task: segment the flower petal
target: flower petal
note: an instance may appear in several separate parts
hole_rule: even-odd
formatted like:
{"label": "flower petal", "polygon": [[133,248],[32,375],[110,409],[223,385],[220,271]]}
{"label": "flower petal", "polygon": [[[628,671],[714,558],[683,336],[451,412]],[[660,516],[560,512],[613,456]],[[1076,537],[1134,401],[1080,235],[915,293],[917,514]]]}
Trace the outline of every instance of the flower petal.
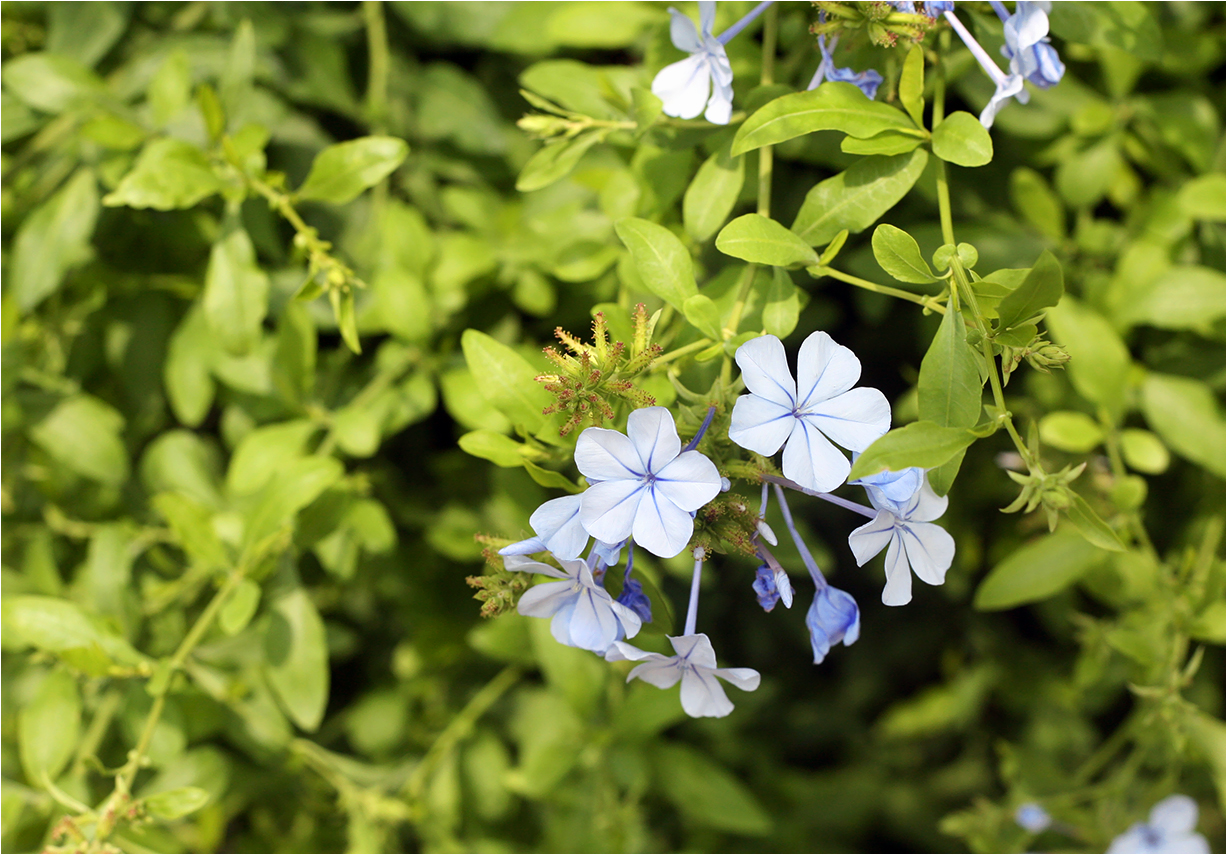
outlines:
{"label": "flower petal", "polygon": [[584,430],[577,440],[574,457],[577,468],[591,481],[608,481],[643,477],[642,463],[631,440],[620,432],[608,429],[591,427]]}
{"label": "flower petal", "polygon": [[920,489],[906,508],[903,516],[910,521],[930,522],[942,516],[946,511],[948,504],[948,496],[937,496],[926,479],[921,485]]}
{"label": "flower petal", "polygon": [[569,601],[575,598],[574,584],[571,580],[538,584],[527,590],[521,597],[517,605],[517,611],[524,616],[544,618],[553,616],[566,607]]}
{"label": "flower petal", "polygon": [[1017,4],[1016,13],[1005,22],[1003,29],[1007,44],[1016,52],[1024,51],[1042,40],[1049,33],[1049,22],[1047,14],[1041,4],[1033,2],[1021,2]]}
{"label": "flower petal", "polygon": [[587,544],[588,536],[582,525],[579,515],[582,498],[578,495],[570,495],[547,501],[539,506],[530,517],[530,525],[552,554],[559,558],[572,559],[578,558]]}
{"label": "flower petal", "polygon": [[569,623],[571,646],[602,653],[614,642],[618,632],[618,621],[612,608],[612,597],[601,588],[588,588],[580,592]]}
{"label": "flower petal", "polygon": [[637,613],[632,609],[620,602],[615,601],[611,601],[610,605],[615,616],[621,624],[626,638],[632,638],[641,630],[643,621]]}
{"label": "flower petal", "polygon": [[789,369],[783,344],[776,336],[768,334],[747,341],[738,348],[735,357],[747,389],[753,394],[791,410],[796,401],[796,385]]}
{"label": "flower petal", "polygon": [[912,569],[921,580],[931,585],[940,585],[944,583],[946,573],[952,563],[955,552],[955,544],[951,535],[944,529],[936,524],[920,522],[908,523],[901,527],[900,534]]}
{"label": "flower petal", "polygon": [[712,670],[712,673],[744,691],[754,691],[760,686],[761,675],[756,670],[749,668],[721,668]]}
{"label": "flower petal", "polygon": [[851,468],[849,462],[807,418],[796,420],[796,425],[785,446],[782,461],[783,475],[809,489],[821,492],[829,492],[844,482]]}
{"label": "flower petal", "polygon": [[700,24],[700,30],[702,34],[706,36],[711,35],[714,27],[716,11],[716,4],[715,0],[699,0]]}
{"label": "flower petal", "polygon": [[825,332],[815,331],[805,339],[798,354],[797,373],[797,398],[799,409],[804,410],[817,403],[845,392],[853,387],[861,375],[861,366],[859,360],[850,349],[838,344]]}
{"label": "flower petal", "polygon": [[662,100],[662,110],[666,115],[686,119],[696,118],[703,111],[709,95],[711,83],[704,56],[700,54],[695,54],[660,70],[652,82],[651,91]]}
{"label": "flower petal", "polygon": [[685,659],[691,664],[711,669],[715,669],[717,661],[714,650],[707,635],[703,632],[688,636],[668,637],[672,646],[680,658]]}
{"label": "flower petal", "polygon": [[682,678],[682,671],[675,657],[663,657],[658,654],[654,654],[652,659],[641,663],[631,670],[627,677],[627,681],[638,678],[654,686],[665,689],[672,687]]}
{"label": "flower petal", "polygon": [[582,500],[580,516],[583,525],[590,535],[608,543],[620,542],[631,535],[639,503],[646,488],[643,482],[636,480],[610,480],[594,484],[581,495]]}
{"label": "flower petal", "polygon": [[858,566],[862,566],[886,547],[890,541],[898,521],[896,516],[888,510],[881,510],[870,522],[855,529],[848,537],[849,546],[857,561]]}
{"label": "flower petal", "polygon": [[575,578],[574,574],[569,574],[550,565],[527,558],[519,554],[511,554],[504,557],[504,565],[507,570],[539,574],[561,579],[570,579]]}
{"label": "flower petal", "polygon": [[712,500],[720,493],[721,483],[719,472],[709,458],[697,451],[688,451],[677,456],[656,473],[655,489],[663,494],[684,511],[695,511]]}
{"label": "flower petal", "polygon": [[1149,824],[1170,834],[1181,834],[1192,830],[1196,826],[1199,812],[1197,804],[1191,797],[1175,793],[1155,804],[1150,813]]}
{"label": "flower petal", "polygon": [[654,473],[678,456],[681,449],[681,444],[672,415],[665,407],[655,406],[634,410],[628,417],[627,436],[634,447],[642,464],[640,471]]}
{"label": "flower petal", "polygon": [[548,551],[548,547],[540,537],[534,537],[511,544],[498,550],[498,554],[505,557],[512,556],[523,556]]}
{"label": "flower petal", "polygon": [[644,651],[628,643],[621,641],[615,641],[606,652],[604,657],[607,662],[652,660],[657,661],[671,660],[672,658],[654,652]]}
{"label": "flower petal", "polygon": [[692,717],[724,717],[733,711],[734,707],[711,669],[690,667],[684,670],[681,682],[681,704],[686,714]]}
{"label": "flower petal", "polygon": [[742,447],[765,456],[776,454],[798,424],[790,405],[786,406],[755,394],[740,396],[735,402],[729,430],[729,438]]}
{"label": "flower petal", "polygon": [[851,451],[861,452],[889,430],[891,417],[890,404],[879,390],[867,387],[861,387],[845,392],[827,400],[810,405],[802,416],[804,420],[815,426],[834,442]]}
{"label": "flower petal", "polygon": [[727,125],[731,119],[733,91],[731,85],[715,82],[703,117],[712,124]]}
{"label": "flower petal", "polygon": [[885,564],[886,584],[883,591],[882,601],[885,605],[896,606],[904,605],[911,601],[912,575],[900,537],[896,535],[891,539],[887,552]]}
{"label": "flower petal", "polygon": [[688,16],[671,7],[668,10],[671,18],[670,25],[670,35],[673,45],[680,50],[693,54],[701,48],[700,35],[693,22]]}
{"label": "flower petal", "polygon": [[646,489],[639,502],[633,523],[633,536],[636,543],[659,557],[668,558],[678,554],[685,548],[693,533],[693,516],[678,506],[658,489],[651,487]]}

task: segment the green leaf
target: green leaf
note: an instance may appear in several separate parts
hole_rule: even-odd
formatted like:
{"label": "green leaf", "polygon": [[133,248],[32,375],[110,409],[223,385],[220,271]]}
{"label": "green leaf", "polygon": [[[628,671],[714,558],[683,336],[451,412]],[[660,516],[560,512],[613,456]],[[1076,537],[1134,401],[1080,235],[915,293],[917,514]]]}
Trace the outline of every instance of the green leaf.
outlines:
{"label": "green leaf", "polygon": [[191,785],[166,791],[141,799],[141,803],[149,814],[163,820],[174,820],[190,814],[207,804],[210,800],[210,794],[205,790]]}
{"label": "green leaf", "polygon": [[548,142],[525,163],[516,180],[516,189],[521,192],[529,192],[543,188],[556,182],[571,172],[589,148],[605,137],[601,131],[591,131],[571,139]]}
{"label": "green leaf", "polygon": [[615,229],[619,238],[629,251],[637,273],[647,289],[663,299],[679,311],[683,311],[685,300],[698,293],[690,255],[683,244],[674,234],[664,227],[643,219],[631,217],[617,221]]}
{"label": "green leaf", "polygon": [[206,319],[213,333],[230,352],[241,355],[249,352],[262,337],[263,321],[268,309],[269,279],[256,262],[254,247],[246,232],[237,221],[232,220],[219,240],[213,245],[205,275],[205,285],[202,303]]}
{"label": "green leaf", "polygon": [[991,161],[993,156],[993,147],[990,135],[976,117],[964,111],[957,111],[946,117],[933,132],[932,141],[932,148],[935,155],[945,161],[967,167],[976,167],[985,165]]}
{"label": "green leaf", "polygon": [[290,523],[298,512],[312,502],[329,487],[342,478],[344,471],[342,464],[334,458],[311,457],[295,461],[278,473],[278,477],[266,484],[258,495],[254,508],[248,515],[243,535],[243,548],[248,557],[264,548],[268,539],[276,536],[282,528]]}
{"label": "green leaf", "polygon": [[218,626],[226,635],[235,636],[246,627],[258,609],[261,592],[260,586],[250,579],[244,578],[237,585],[218,613]]}
{"label": "green leaf", "polygon": [[809,191],[790,230],[813,246],[822,245],[833,239],[842,230],[857,233],[874,224],[908,192],[922,173],[928,161],[928,155],[922,148],[909,153],[888,157],[869,157],[859,161],[847,170],[821,182]]}
{"label": "green leaf", "polygon": [[1119,438],[1122,454],[1127,465],[1137,471],[1149,474],[1161,474],[1170,466],[1170,455],[1167,448],[1155,434],[1143,429],[1129,428],[1122,431]]}
{"label": "green leaf", "polygon": [[1032,321],[1044,310],[1057,305],[1064,293],[1063,271],[1059,263],[1050,251],[1044,250],[1020,285],[1002,299],[997,308],[998,319],[997,330],[1005,330]]}
{"label": "green leaf", "polygon": [[913,44],[904,60],[898,88],[899,100],[917,127],[923,127],[924,91],[924,53],[919,44]]}
{"label": "green leaf", "polygon": [[209,412],[216,394],[216,386],[211,373],[212,358],[216,344],[201,303],[193,304],[170,339],[163,369],[163,380],[171,409],[178,421],[190,427],[197,427]]}
{"label": "green leaf", "polygon": [[717,237],[715,246],[727,255],[754,263],[782,267],[812,266],[818,263],[818,255],[808,244],[776,221],[756,213],[750,213],[735,219],[724,228]]}
{"label": "green leaf", "polygon": [[707,159],[701,166],[686,191],[683,200],[683,220],[687,233],[697,242],[705,242],[724,224],[736,203],[744,182],[745,162],[743,157],[731,157],[726,146]]}
{"label": "green leaf", "polygon": [[19,227],[14,239],[11,274],[8,282],[20,308],[27,311],[60,288],[66,273],[92,257],[91,241],[100,208],[96,177],[89,168],[78,170],[55,194],[31,213]]}
{"label": "green leaf", "polygon": [[401,139],[385,136],[368,136],[329,146],[316,155],[306,179],[295,195],[300,199],[321,201],[337,204],[347,203],[388,176],[403,162],[409,151],[408,145]]}
{"label": "green leaf", "polygon": [[881,224],[874,232],[872,238],[872,247],[875,258],[884,271],[897,280],[915,284],[926,284],[940,280],[934,274],[920,252],[919,245],[907,232],[888,224]]}
{"label": "green leaf", "polygon": [[227,490],[235,496],[256,492],[278,473],[303,455],[308,442],[321,427],[314,422],[304,418],[259,427],[249,432],[239,443],[232,456],[227,473]]}
{"label": "green leaf", "polygon": [[1072,411],[1055,411],[1045,415],[1039,422],[1040,439],[1047,445],[1062,451],[1080,454],[1084,454],[1095,448],[1103,441],[1104,435],[1098,423],[1086,414]]}
{"label": "green leaf", "polygon": [[58,114],[86,102],[106,99],[106,88],[101,79],[77,59],[67,56],[41,52],[28,52],[5,62],[2,77],[5,90],[27,104],[44,113]]}
{"label": "green leaf", "polygon": [[517,442],[506,435],[489,430],[481,429],[464,434],[458,441],[460,448],[470,455],[490,461],[503,468],[520,468],[526,459],[539,459],[544,456],[542,452],[524,443]]}
{"label": "green leaf", "polygon": [[775,99],[758,110],[744,122],[733,140],[732,151],[733,156],[767,145],[772,145],[820,130],[838,130],[863,140],[888,130],[906,130],[922,136],[906,113],[884,103],[870,100],[852,83],[826,82],[813,90],[786,95]]}
{"label": "green leaf", "polygon": [[919,421],[888,432],[877,440],[856,459],[847,480],[854,480],[884,471],[899,471],[914,466],[930,469],[940,466],[971,445],[978,437],[966,428],[944,427],[929,421]]}
{"label": "green leaf", "polygon": [[1163,49],[1162,31],[1146,4],[1139,2],[1083,2],[1079,0],[1069,0],[1054,5],[1050,18],[1051,32],[1064,40],[1099,47],[1117,48],[1144,60],[1156,61],[1161,58]]}
{"label": "green leaf", "polygon": [[[971,428],[978,422],[982,408],[982,394],[983,380],[979,370],[980,358],[966,342],[966,329],[961,312],[949,307],[921,364],[917,386],[919,418],[944,427]],[[938,495],[946,495],[960,468],[964,453],[960,450],[946,462],[929,473],[930,484]]]}
{"label": "green leaf", "polygon": [[924,140],[914,135],[893,131],[887,131],[870,138],[862,140],[850,136],[846,137],[841,141],[840,148],[844,153],[864,156],[875,155],[891,156],[911,152],[922,144]]}
{"label": "green leaf", "polygon": [[77,394],[62,401],[42,420],[30,428],[29,434],[32,441],[68,470],[108,485],[118,486],[128,478],[128,455],[121,436],[124,423],[123,417],[109,405],[89,395]]}
{"label": "green leaf", "polygon": [[534,378],[539,374],[521,355],[481,331],[469,329],[462,334],[461,342],[466,361],[483,396],[515,423],[534,435],[546,423],[542,410],[554,400]]}
{"label": "green leaf", "polygon": [[88,648],[98,641],[99,634],[83,611],[72,602],[54,597],[30,595],[5,596],[0,604],[6,648],[27,645],[52,652],[76,648]]}
{"label": "green leaf", "polygon": [[1059,344],[1063,345],[1070,355],[1067,373],[1076,390],[1087,400],[1107,407],[1110,412],[1119,414],[1123,408],[1127,383],[1132,361],[1128,350],[1114,328],[1103,316],[1066,294],[1061,302],[1047,312],[1046,321]]}
{"label": "green leaf", "polygon": [[1227,176],[1219,172],[1199,176],[1188,181],[1179,191],[1178,200],[1182,209],[1190,218],[1221,222],[1227,217]]}
{"label": "green leaf", "polygon": [[36,786],[42,787],[45,781],[54,781],[75,753],[80,731],[82,703],[76,679],[66,671],[58,669],[46,675],[30,702],[19,710],[17,721],[21,762],[27,781]]}
{"label": "green leaf", "polygon": [[766,293],[762,310],[762,323],[765,331],[782,339],[788,336],[796,327],[799,319],[800,303],[797,288],[789,274],[781,268],[773,268],[771,282]]}
{"label": "green leaf", "polygon": [[1018,167],[1010,175],[1010,193],[1012,203],[1024,220],[1043,235],[1055,241],[1063,241],[1066,235],[1065,207],[1040,174],[1026,167]]}
{"label": "green leaf", "polygon": [[1093,545],[1108,551],[1125,551],[1125,546],[1113,529],[1104,522],[1084,498],[1076,493],[1071,493],[1071,505],[1064,512],[1066,516],[1084,538]]}
{"label": "green leaf", "polygon": [[682,814],[703,827],[749,836],[763,836],[771,831],[771,820],[750,789],[736,777],[695,749],[676,743],[661,743],[653,749],[652,756],[657,769],[655,779],[666,797]]}
{"label": "green leaf", "polygon": [[534,482],[545,487],[563,490],[571,494],[583,493],[583,489],[559,472],[546,469],[526,459],[522,463],[525,469]]}
{"label": "green leaf", "polygon": [[315,731],[322,720],[329,694],[328,651],[324,624],[311,598],[300,585],[273,600],[264,634],[264,650],[269,683],[282,707],[293,722],[306,731]]}
{"label": "green leaf", "polygon": [[974,607],[983,611],[1002,610],[1046,599],[1072,584],[1105,559],[1105,553],[1080,536],[1071,532],[1060,531],[1034,539],[1018,549],[993,568],[977,588],[974,600]]}
{"label": "green leaf", "polygon": [[230,559],[229,553],[213,527],[213,512],[203,504],[181,493],[165,492],[153,497],[151,504],[169,525],[182,549],[197,566],[220,569],[228,566]]}
{"label": "green leaf", "polygon": [[338,289],[329,290],[329,299],[333,309],[338,329],[346,346],[355,354],[360,354],[362,350],[356,323],[354,291],[348,288],[343,291]]}
{"label": "green leaf", "polygon": [[49,30],[46,47],[49,54],[71,57],[82,64],[92,67],[109,51],[127,27],[130,11],[124,4],[111,2],[98,2],[83,6],[57,6],[47,7]]}
{"label": "green leaf", "polygon": [[687,299],[683,305],[683,314],[690,323],[707,337],[717,341],[724,339],[720,311],[712,299],[702,294],[698,294]]}
{"label": "green leaf", "polygon": [[1223,272],[1199,265],[1178,265],[1169,268],[1140,294],[1133,295],[1117,315],[1120,320],[1127,323],[1138,323],[1164,329],[1211,329],[1214,321],[1221,319],[1227,311],[1224,295],[1227,284]]}
{"label": "green leaf", "polygon": [[131,171],[124,176],[115,190],[103,198],[103,205],[166,210],[191,207],[222,189],[222,184],[204,153],[195,146],[175,138],[157,138],[144,147]]}
{"label": "green leaf", "polygon": [[1227,431],[1217,398],[1205,383],[1188,378],[1156,373],[1150,373],[1142,384],[1142,409],[1150,426],[1172,450],[1189,460],[1202,466],[1222,479],[1227,472],[1227,463],[1223,438]]}

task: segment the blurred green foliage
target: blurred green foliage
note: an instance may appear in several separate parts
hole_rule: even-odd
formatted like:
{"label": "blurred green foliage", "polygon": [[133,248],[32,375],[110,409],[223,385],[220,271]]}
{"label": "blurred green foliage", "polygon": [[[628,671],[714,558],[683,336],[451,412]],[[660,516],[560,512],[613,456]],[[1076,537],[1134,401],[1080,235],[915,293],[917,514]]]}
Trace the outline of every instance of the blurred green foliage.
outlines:
{"label": "blurred green foliage", "polygon": [[[1110,553],[1064,526],[1049,535],[1044,515],[1002,516],[1018,489],[1000,471],[1012,453],[1001,435],[969,448],[945,520],[960,550],[945,587],[923,589],[905,610],[879,607],[877,564],[857,572],[842,549],[845,520],[826,506],[797,511],[822,563],[863,604],[862,640],[813,667],[802,624],[752,607],[752,568],[703,594],[722,654],[765,675],[729,718],[686,722],[676,700],[552,639],[545,623],[511,614],[483,622],[463,578],[482,571],[478,532],[506,538],[526,534],[528,513],[574,477],[548,394],[530,378],[553,369],[541,352],[557,326],[582,335],[602,308],[615,338],[630,341],[632,308],[671,306],[696,328],[677,344],[718,336],[736,297],[738,245],[790,233],[747,217],[759,195],[760,145],[735,122],[808,81],[814,64],[811,4],[780,3],[776,83],[755,89],[762,57],[754,31],[729,44],[739,111],[730,127],[664,120],[647,90],[655,71],[676,59],[663,3],[6,3],[3,9],[3,741],[0,816],[6,850],[113,845],[125,851],[892,851],[1098,851],[1170,791],[1196,796],[1213,847],[1223,847],[1224,6],[1212,3],[1059,3],[1051,28],[1070,70],[1061,84],[999,114],[986,161],[980,129],[951,123],[928,151],[904,140],[886,164],[827,131],[774,140],[774,216],[795,232],[745,307],[744,326],[786,336],[823,328],[854,349],[906,424],[927,407],[917,379],[940,320],[890,296],[785,272],[849,229],[839,260],[855,279],[895,278],[922,306],[942,268],[933,162],[949,160],[956,231],[985,269],[1010,274],[1050,251],[1063,269],[1065,295],[1044,324],[1071,357],[1065,372],[1020,371],[1007,390],[1013,417],[1029,427],[1050,471],[1090,461],[1077,486],[1132,548]],[[703,294],[644,280],[635,253],[666,230]],[[976,111],[992,91],[963,50],[949,54],[952,105]],[[1038,800],[1062,824],[1036,840],[1013,823],[1014,808]],[[893,198],[832,216],[826,201],[869,181]],[[683,591],[686,562],[642,561],[666,595]],[[986,4],[959,4],[993,53],[1001,33]],[[893,102],[903,54],[866,52],[888,77],[879,101]],[[1025,326],[1034,311],[1001,301],[998,332]],[[717,30],[735,21],[751,3],[720,3]],[[676,390],[657,374],[643,388],[668,405]]]}

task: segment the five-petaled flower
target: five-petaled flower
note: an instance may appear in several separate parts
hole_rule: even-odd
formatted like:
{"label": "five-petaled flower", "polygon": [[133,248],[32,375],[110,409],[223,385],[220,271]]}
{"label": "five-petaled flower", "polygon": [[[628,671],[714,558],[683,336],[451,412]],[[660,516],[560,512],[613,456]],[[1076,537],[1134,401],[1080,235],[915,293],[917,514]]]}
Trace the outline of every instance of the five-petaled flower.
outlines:
{"label": "five-petaled flower", "polygon": [[673,8],[668,8],[671,17],[670,34],[674,46],[692,55],[662,69],[653,80],[651,91],[662,100],[662,110],[666,115],[687,119],[696,118],[706,107],[705,118],[715,124],[727,124],[731,116],[733,91],[732,87],[733,73],[722,41],[712,34],[715,17],[715,0],[700,0],[700,29],[696,30],[690,18]]}
{"label": "five-petaled flower", "polygon": [[835,343],[825,332],[811,332],[800,348],[796,383],[789,369],[783,345],[775,335],[762,335],[743,344],[735,355],[749,394],[739,397],[733,409],[729,438],[744,448],[762,455],[772,455],[783,446],[783,474],[807,489],[826,493],[843,483],[851,468],[848,460],[831,442],[853,451],[863,451],[890,428],[890,406],[882,392],[868,387],[852,388],[861,375],[860,362],[850,349]]}
{"label": "five-petaled flower", "polygon": [[529,617],[551,618],[551,631],[556,640],[565,645],[603,653],[619,638],[636,636],[641,627],[641,621],[635,611],[615,601],[605,589],[596,583],[588,565],[584,560],[558,559],[563,570],[513,554],[504,560],[507,570],[541,574],[564,580],[535,585],[522,595],[517,606],[519,613]]}
{"label": "five-petaled flower", "polygon": [[625,642],[615,642],[604,655],[607,661],[635,661],[640,663],[629,672],[627,681],[638,678],[659,688],[669,688],[681,681],[681,701],[684,712],[693,717],[722,717],[728,715],[735,707],[716,678],[725,680],[745,691],[754,691],[760,684],[760,673],[750,668],[718,668],[714,651],[706,633],[668,637],[677,655],[671,657],[641,650]]}
{"label": "five-petaled flower", "polygon": [[887,498],[879,488],[867,486],[868,497],[879,513],[870,522],[854,530],[849,536],[849,545],[860,567],[887,547],[885,570],[887,579],[881,601],[887,605],[903,605],[911,601],[911,571],[929,585],[942,585],[953,558],[956,546],[950,534],[932,522],[943,514],[948,504],[948,498],[937,496],[926,480],[906,503],[898,504]]}
{"label": "five-petaled flower", "polygon": [[683,451],[672,416],[664,406],[637,409],[628,417],[627,434],[603,428],[587,428],[579,437],[575,451],[575,464],[592,484],[581,496],[580,520],[589,534],[608,543],[616,543],[633,535],[634,541],[659,557],[671,557],[683,551],[694,530],[693,513],[719,494],[722,480],[714,464],[699,451]]}
{"label": "five-petaled flower", "polygon": [[1151,811],[1147,822],[1138,822],[1113,840],[1107,852],[1111,855],[1115,853],[1210,853],[1210,848],[1207,839],[1195,831],[1198,818],[1198,808],[1196,802],[1187,796],[1177,794],[1168,797],[1156,804]]}

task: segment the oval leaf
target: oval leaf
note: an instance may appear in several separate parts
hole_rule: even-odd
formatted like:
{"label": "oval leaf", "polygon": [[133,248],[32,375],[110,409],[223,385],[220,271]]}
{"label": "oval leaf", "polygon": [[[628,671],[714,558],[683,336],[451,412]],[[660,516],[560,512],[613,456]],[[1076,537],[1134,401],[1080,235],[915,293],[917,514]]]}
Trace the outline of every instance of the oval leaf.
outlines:
{"label": "oval leaf", "polygon": [[735,219],[724,228],[717,237],[716,246],[722,253],[753,263],[782,267],[811,266],[818,263],[818,255],[809,245],[776,221],[753,212]]}
{"label": "oval leaf", "polygon": [[873,232],[872,247],[875,258],[884,271],[899,281],[917,284],[927,284],[938,280],[921,254],[918,243],[906,232],[889,224],[882,224]]}
{"label": "oval leaf", "polygon": [[646,288],[682,312],[686,299],[697,294],[692,261],[689,253],[679,239],[665,227],[643,219],[631,217],[620,220],[615,224],[617,235],[630,252],[635,267]]}
{"label": "oval leaf", "polygon": [[976,167],[985,165],[992,160],[993,152],[992,140],[988,132],[976,117],[967,112],[957,111],[946,117],[933,132],[932,147],[935,155],[945,161],[967,167]]}
{"label": "oval leaf", "polygon": [[897,472],[913,466],[929,469],[940,466],[973,443],[978,437],[967,429],[941,426],[929,421],[919,421],[889,432],[877,440],[857,458],[852,467],[847,480],[854,480],[888,470]]}
{"label": "oval leaf", "polygon": [[463,333],[461,341],[466,361],[483,396],[516,424],[523,426],[529,433],[536,433],[546,421],[541,411],[553,401],[552,396],[534,379],[539,373],[517,352],[480,331],[469,329]]}
{"label": "oval leaf", "polygon": [[318,727],[324,714],[329,692],[328,652],[323,621],[304,588],[297,587],[274,601],[265,630],[264,644],[269,682],[287,714],[302,730],[313,731]]}
{"label": "oval leaf", "polygon": [[790,230],[814,247],[829,242],[842,230],[857,233],[874,224],[908,192],[922,173],[928,161],[928,155],[922,148],[909,153],[889,157],[873,156],[859,161],[847,170],[821,182],[809,191]]}
{"label": "oval leaf", "polygon": [[781,142],[819,130],[837,130],[864,140],[887,130],[906,130],[919,133],[910,118],[903,112],[886,104],[870,100],[853,83],[827,82],[813,90],[785,95],[766,104],[746,120],[736,134],[732,147],[733,155]]}
{"label": "oval leaf", "polygon": [[306,180],[296,193],[299,198],[342,204],[351,200],[386,177],[402,163],[409,151],[408,145],[401,139],[384,136],[369,136],[329,146],[316,156]]}
{"label": "oval leaf", "polygon": [[1105,558],[1104,552],[1087,542],[1082,536],[1069,532],[1059,531],[1041,537],[1021,547],[996,566],[980,584],[976,592],[974,604],[977,609],[988,611],[1005,609],[1045,599],[1064,589],[1081,577]]}

